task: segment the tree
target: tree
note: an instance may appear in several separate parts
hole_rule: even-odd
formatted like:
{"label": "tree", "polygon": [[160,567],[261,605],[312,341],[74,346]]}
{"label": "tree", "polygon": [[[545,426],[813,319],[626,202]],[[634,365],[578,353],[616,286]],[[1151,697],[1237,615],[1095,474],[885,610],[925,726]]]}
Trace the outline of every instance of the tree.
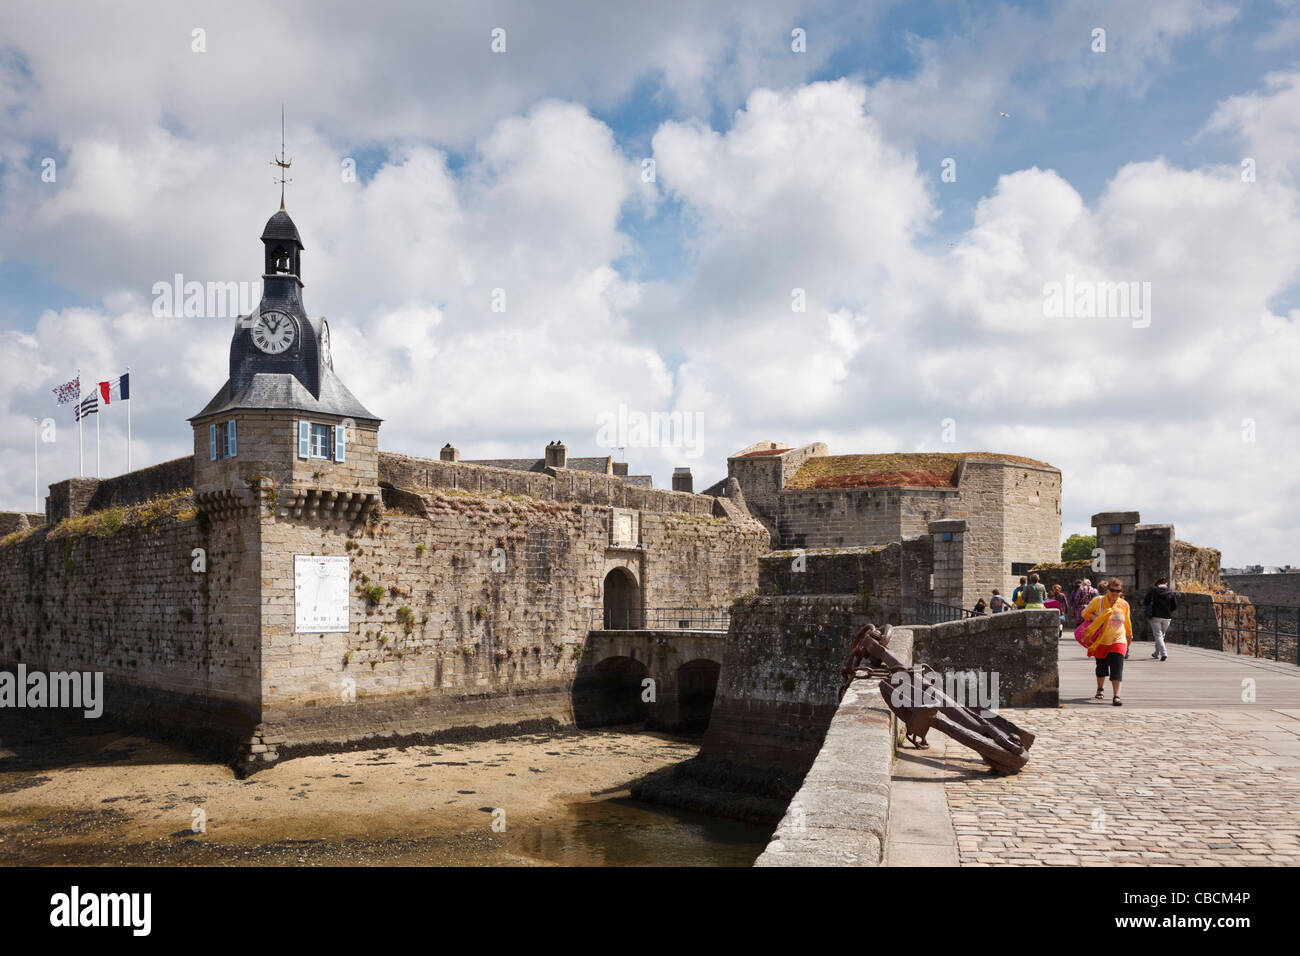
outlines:
{"label": "tree", "polygon": [[1063,544],[1061,550],[1061,561],[1068,561],[1084,559],[1090,559],[1093,555],[1093,551],[1096,547],[1096,539],[1095,535],[1072,534]]}

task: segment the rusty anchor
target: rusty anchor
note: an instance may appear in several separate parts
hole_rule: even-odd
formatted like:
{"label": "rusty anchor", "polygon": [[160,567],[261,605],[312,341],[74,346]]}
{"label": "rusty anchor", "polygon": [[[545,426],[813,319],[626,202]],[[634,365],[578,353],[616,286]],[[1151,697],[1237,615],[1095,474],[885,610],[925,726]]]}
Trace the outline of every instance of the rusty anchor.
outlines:
{"label": "rusty anchor", "polygon": [[880,678],[879,689],[887,705],[905,726],[906,739],[918,749],[927,749],[926,736],[930,729],[936,729],[979,754],[996,774],[1005,775],[1017,772],[1026,764],[1035,735],[999,715],[990,712],[982,713],[958,703],[937,686],[937,672],[923,663],[908,667],[887,648],[892,627],[887,625],[884,633],[869,623],[858,634],[841,671],[844,680],[839,693],[840,699],[854,680]]}

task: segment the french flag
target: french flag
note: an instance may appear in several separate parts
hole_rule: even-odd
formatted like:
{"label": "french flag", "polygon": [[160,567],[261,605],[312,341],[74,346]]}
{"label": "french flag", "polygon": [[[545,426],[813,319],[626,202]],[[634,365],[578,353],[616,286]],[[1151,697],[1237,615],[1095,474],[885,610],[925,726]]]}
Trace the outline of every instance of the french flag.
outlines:
{"label": "french flag", "polygon": [[98,382],[100,396],[103,404],[109,404],[113,401],[129,401],[130,397],[129,388],[129,372],[111,381]]}

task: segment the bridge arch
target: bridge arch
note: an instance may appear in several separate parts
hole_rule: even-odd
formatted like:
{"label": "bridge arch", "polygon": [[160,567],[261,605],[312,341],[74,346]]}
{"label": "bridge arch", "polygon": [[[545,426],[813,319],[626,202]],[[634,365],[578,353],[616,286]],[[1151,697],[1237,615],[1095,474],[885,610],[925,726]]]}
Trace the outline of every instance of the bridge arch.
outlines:
{"label": "bridge arch", "polygon": [[645,722],[648,715],[648,703],[643,700],[644,681],[649,675],[647,664],[630,656],[612,656],[601,660],[589,669],[581,670],[575,678],[572,691],[575,724],[581,728]]}

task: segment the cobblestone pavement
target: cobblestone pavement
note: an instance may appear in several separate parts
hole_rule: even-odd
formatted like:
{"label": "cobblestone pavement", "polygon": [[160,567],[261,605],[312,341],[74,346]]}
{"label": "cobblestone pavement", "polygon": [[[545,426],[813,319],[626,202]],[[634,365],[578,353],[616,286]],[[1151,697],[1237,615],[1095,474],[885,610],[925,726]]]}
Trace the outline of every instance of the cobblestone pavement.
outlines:
{"label": "cobblestone pavement", "polygon": [[961,865],[1050,865],[1227,866],[1300,864],[1300,709],[1241,708],[1217,710],[1112,708],[1108,697],[1097,705],[1011,712],[1006,715],[1038,735],[1029,764],[1017,776],[994,777],[978,757],[961,747],[946,748],[944,784]]}

